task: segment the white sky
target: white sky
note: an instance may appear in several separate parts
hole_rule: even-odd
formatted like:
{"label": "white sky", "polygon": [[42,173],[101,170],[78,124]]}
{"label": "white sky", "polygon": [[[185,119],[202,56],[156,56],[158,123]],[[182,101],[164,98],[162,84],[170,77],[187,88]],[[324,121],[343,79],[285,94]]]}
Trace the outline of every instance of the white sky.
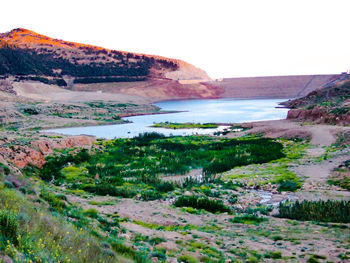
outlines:
{"label": "white sky", "polygon": [[182,59],[203,69],[213,78],[249,76],[339,73],[350,69],[349,0],[230,0],[101,0],[97,1],[83,0],[62,0],[58,1],[30,0],[1,0],[0,32],[5,32],[18,27],[26,28],[51,37],[100,46],[112,49],[159,55]]}

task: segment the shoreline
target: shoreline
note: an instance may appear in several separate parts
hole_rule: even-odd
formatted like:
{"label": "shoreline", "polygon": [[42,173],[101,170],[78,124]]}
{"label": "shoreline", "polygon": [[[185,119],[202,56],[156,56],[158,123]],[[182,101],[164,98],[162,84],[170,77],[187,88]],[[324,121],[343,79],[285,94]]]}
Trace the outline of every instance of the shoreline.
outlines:
{"label": "shoreline", "polygon": [[[125,118],[150,115],[167,114],[186,112],[189,112],[184,110],[182,111],[170,110],[168,111],[151,112],[127,113],[123,113],[118,115],[123,122],[119,122],[115,123],[111,122],[108,123],[92,124],[89,123],[85,125],[73,125],[68,127],[66,126],[58,126],[50,128],[44,128],[38,131],[41,133],[58,134],[68,136],[79,136],[77,135],[71,135],[53,131],[57,129],[63,129],[92,127],[115,125],[118,125],[134,123],[133,121]],[[255,120],[247,122],[242,121],[236,122],[210,122],[219,126],[227,126],[240,125],[244,124],[246,126],[253,123],[259,122],[279,120],[286,120],[284,119],[265,119],[261,120]],[[254,98],[256,99],[248,98],[244,99],[238,98],[222,98],[218,100],[234,101],[251,100],[259,99],[260,100],[283,100],[281,99],[276,99],[268,98],[270,99],[260,98]],[[94,135],[83,134],[78,134],[87,136],[98,137]],[[281,108],[287,109],[284,107],[277,106],[273,108],[279,109],[277,108]],[[195,123],[197,122],[185,122],[183,123]],[[195,99],[198,100],[207,100],[205,99]],[[160,108],[158,105],[150,104],[156,106]],[[154,127],[152,128],[157,129],[158,127]],[[151,125],[146,127],[153,127]],[[187,99],[182,101],[188,101]],[[215,98],[210,100],[216,100]],[[179,101],[178,99],[174,101]],[[178,122],[181,123],[183,122]]]}

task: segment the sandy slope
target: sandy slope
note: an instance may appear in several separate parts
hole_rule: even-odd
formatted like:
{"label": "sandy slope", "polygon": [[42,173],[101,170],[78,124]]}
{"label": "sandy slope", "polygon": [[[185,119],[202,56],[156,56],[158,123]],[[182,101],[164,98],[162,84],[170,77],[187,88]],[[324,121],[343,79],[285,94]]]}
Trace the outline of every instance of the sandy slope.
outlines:
{"label": "sandy slope", "polygon": [[294,138],[296,137],[304,139],[310,139],[310,143],[315,145],[326,146],[330,145],[336,141],[336,135],[342,132],[350,131],[350,127],[326,125],[318,125],[304,124],[300,122],[293,121],[287,120],[275,120],[273,121],[262,121],[260,122],[246,123],[242,125],[252,129],[242,132],[229,134],[228,137],[237,137],[248,134],[262,134],[267,137],[274,138],[284,137],[285,138]]}
{"label": "sandy slope", "polygon": [[129,95],[117,93],[107,93],[83,91],[72,91],[60,88],[56,86],[43,84],[38,82],[14,82],[13,85],[14,89],[18,95],[24,97],[35,100],[70,102],[101,100],[104,101],[108,101],[140,103],[147,103],[151,100],[144,97],[134,95]]}

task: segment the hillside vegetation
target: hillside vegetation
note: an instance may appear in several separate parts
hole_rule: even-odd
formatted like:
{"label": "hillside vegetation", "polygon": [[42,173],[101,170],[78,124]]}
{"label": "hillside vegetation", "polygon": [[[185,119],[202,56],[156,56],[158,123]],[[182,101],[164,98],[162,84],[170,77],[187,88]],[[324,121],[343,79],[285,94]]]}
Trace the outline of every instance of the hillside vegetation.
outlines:
{"label": "hillside vegetation", "polygon": [[313,91],[304,97],[286,102],[283,104],[293,109],[288,112],[288,119],[295,119],[313,121],[317,122],[333,124],[337,123],[346,125],[350,123],[350,80],[346,80],[327,87]]}

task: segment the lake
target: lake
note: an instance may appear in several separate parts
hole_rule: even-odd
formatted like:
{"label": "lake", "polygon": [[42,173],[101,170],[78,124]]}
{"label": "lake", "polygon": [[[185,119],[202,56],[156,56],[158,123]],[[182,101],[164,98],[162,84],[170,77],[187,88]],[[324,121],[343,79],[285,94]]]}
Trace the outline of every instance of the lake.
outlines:
{"label": "lake", "polygon": [[167,135],[180,135],[203,134],[210,134],[218,130],[223,130],[224,126],[217,129],[177,129],[177,130],[161,128],[155,128],[149,127],[155,123],[164,122],[177,122],[181,123],[185,122],[202,123],[237,123],[270,120],[282,119],[286,118],[288,109],[280,108],[276,108],[280,102],[285,101],[285,99],[257,99],[253,100],[231,99],[207,99],[205,100],[187,100],[167,101],[154,103],[164,111],[182,111],[177,113],[136,116],[123,118],[132,122],[132,123],[113,125],[97,126],[66,128],[54,129],[44,131],[70,135],[92,135],[101,138],[122,138],[133,137],[144,132],[158,132]]}

